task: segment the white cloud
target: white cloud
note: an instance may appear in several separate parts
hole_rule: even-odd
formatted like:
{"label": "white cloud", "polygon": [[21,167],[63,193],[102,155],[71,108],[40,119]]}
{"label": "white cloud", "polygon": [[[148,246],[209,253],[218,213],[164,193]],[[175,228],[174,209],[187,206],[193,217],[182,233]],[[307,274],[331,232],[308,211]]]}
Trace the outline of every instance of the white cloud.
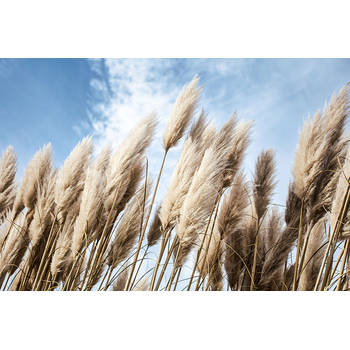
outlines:
{"label": "white cloud", "polygon": [[160,126],[157,130],[161,130],[170,114],[172,105],[181,87],[176,87],[170,88],[171,84],[164,71],[172,68],[168,61],[154,60],[136,60],[110,59],[99,63],[101,68],[98,68],[98,62],[93,61],[92,65],[94,72],[98,74],[100,78],[91,80],[91,86],[97,95],[100,96],[100,102],[94,105],[91,112],[91,119],[98,149],[109,143],[115,146],[119,144],[139,121],[154,111],[158,118]]}

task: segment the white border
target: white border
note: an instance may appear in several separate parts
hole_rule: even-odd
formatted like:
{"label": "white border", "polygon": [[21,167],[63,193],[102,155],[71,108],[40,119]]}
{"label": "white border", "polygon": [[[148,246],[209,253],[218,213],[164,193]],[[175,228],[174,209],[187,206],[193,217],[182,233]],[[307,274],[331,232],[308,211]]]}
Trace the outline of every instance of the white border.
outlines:
{"label": "white border", "polygon": [[215,293],[187,292],[181,293],[143,292],[71,293],[67,292],[49,293],[42,292],[32,293],[9,292],[1,294],[1,315],[2,349],[104,349],[108,348],[121,349],[223,349],[228,347],[234,349],[250,349],[254,347],[272,349],[332,349],[343,348],[348,328],[347,316],[350,310],[350,306],[346,293],[299,293],[279,293],[257,292]]}
{"label": "white border", "polygon": [[213,1],[183,0],[174,1],[158,0],[99,1],[83,0],[62,0],[58,1],[36,0],[12,0],[0,4],[0,31],[1,35],[0,56],[5,57],[349,57],[350,52],[349,37],[349,2],[345,0],[283,0],[217,0]]}

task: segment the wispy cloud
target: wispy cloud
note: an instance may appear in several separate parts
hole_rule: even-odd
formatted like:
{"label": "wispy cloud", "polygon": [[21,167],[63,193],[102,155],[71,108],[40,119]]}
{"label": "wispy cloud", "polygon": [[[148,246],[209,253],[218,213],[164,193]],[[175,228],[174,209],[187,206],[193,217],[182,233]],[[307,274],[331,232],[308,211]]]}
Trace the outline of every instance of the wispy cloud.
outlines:
{"label": "wispy cloud", "polygon": [[91,109],[91,120],[98,148],[103,147],[107,142],[116,145],[120,143],[137,123],[141,119],[155,111],[161,125],[165,124],[172,106],[180,87],[172,85],[166,71],[172,68],[168,61],[156,60],[121,60],[104,60],[91,62],[92,68],[96,74],[96,78],[91,80],[91,86],[98,98],[98,102],[93,105]]}

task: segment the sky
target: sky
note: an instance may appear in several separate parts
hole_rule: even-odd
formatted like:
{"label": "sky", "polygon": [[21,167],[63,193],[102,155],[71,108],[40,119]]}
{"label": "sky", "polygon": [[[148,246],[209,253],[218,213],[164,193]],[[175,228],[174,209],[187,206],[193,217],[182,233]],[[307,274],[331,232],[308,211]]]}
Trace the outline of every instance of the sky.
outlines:
{"label": "sky", "polygon": [[[350,80],[350,59],[0,59],[0,116],[1,124],[0,153],[11,143],[18,155],[18,179],[22,176],[26,164],[38,149],[48,142],[52,142],[55,167],[60,166],[78,141],[88,134],[93,136],[96,154],[109,142],[116,148],[140,120],[152,112],[156,113],[158,120],[157,134],[148,153],[151,171],[154,175],[160,164],[162,152],[161,143],[162,133],[167,122],[174,102],[183,85],[189,82],[197,73],[203,90],[198,112],[203,108],[214,125],[220,127],[236,111],[239,120],[254,120],[252,138],[244,165],[247,177],[251,178],[256,158],[263,149],[271,148],[275,150],[277,170],[277,183],[274,200],[276,204],[284,204],[292,169],[294,152],[300,130],[306,117],[323,108],[324,104],[330,97]],[[169,177],[179,154],[180,146],[170,152],[166,165],[165,178]],[[161,187],[162,192],[166,186],[166,180]]]}

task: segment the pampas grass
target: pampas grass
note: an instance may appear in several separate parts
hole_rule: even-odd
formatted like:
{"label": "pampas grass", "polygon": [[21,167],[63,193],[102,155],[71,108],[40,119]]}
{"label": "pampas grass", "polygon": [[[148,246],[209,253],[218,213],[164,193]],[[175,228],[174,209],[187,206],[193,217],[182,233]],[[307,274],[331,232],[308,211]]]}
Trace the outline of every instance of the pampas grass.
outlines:
{"label": "pampas grass", "polygon": [[192,117],[198,102],[199,97],[201,90],[197,87],[199,79],[198,79],[197,75],[189,84],[185,86],[178,97],[176,101],[171,115],[163,136],[163,146],[166,152],[171,148],[175,146],[182,137]]}
{"label": "pampas grass", "polygon": [[206,150],[200,166],[194,175],[187,194],[181,209],[179,222],[176,227],[177,235],[179,238],[180,251],[177,263],[180,267],[184,262],[189,252],[192,248],[200,234],[203,234],[211,212],[214,208],[220,189],[222,178],[222,173],[225,167],[225,163],[221,157],[217,157],[216,148],[211,147]]}
{"label": "pampas grass", "polygon": [[92,151],[92,141],[90,137],[87,137],[80,142],[74,149],[66,160],[58,173],[55,189],[55,197],[56,211],[61,224],[63,224],[69,211],[73,215],[72,211],[73,207],[76,215],[79,209],[80,195],[84,187],[85,178]]}
{"label": "pampas grass", "polygon": [[[109,145],[93,158],[93,145],[91,136],[82,140],[58,169],[53,169],[50,143],[39,150],[27,165],[20,183],[16,184],[16,155],[11,146],[3,152],[0,162],[0,284],[2,290],[85,290],[141,291],[150,290],[201,290],[206,291],[235,290],[346,290],[350,287],[349,258],[350,151],[345,133],[349,110],[349,96],[348,85],[333,96],[323,110],[306,119],[299,135],[285,208],[273,204],[272,200],[276,182],[275,173],[279,165],[272,150],[262,151],[256,160],[255,173],[251,176],[244,170],[244,159],[250,143],[252,122],[239,120],[236,113],[217,131],[203,110],[196,117],[200,96],[199,78],[195,77],[178,95],[161,140],[156,140],[156,147],[163,148],[163,158],[152,187],[148,165],[154,160],[146,156],[156,129],[156,115],[150,114],[137,125],[114,151]],[[182,151],[169,179],[163,177],[167,156],[182,139]],[[163,181],[167,186],[165,193],[159,193],[158,188]]]}

